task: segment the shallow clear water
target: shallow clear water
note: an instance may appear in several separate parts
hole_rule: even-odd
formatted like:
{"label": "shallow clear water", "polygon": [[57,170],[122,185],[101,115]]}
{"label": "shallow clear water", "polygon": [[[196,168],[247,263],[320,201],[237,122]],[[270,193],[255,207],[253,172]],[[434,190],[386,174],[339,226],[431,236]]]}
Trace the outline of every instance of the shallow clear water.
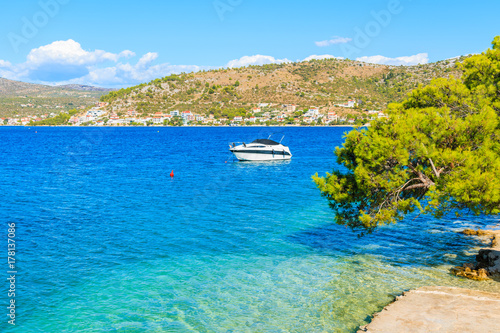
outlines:
{"label": "shallow clear water", "polygon": [[[496,283],[468,281],[448,275],[448,269],[467,260],[478,242],[453,232],[465,227],[498,225],[496,217],[448,218],[437,220],[427,217],[410,218],[398,225],[382,228],[372,235],[359,238],[348,229],[334,224],[327,202],[319,194],[310,177],[316,172],[322,174],[334,168],[333,148],[342,143],[342,136],[347,128],[19,128],[0,127],[0,191],[3,195],[0,218],[4,224],[1,240],[6,245],[7,222],[17,222],[18,280],[18,313],[16,329],[7,326],[6,315],[0,324],[1,331],[47,332],[352,332],[404,290],[425,285],[446,285],[500,291]],[[287,163],[233,163],[227,150],[229,142],[266,137],[270,131],[282,132],[295,157]],[[2,304],[6,304],[7,283],[1,283]],[[176,173],[172,180],[169,176],[171,169]]]}

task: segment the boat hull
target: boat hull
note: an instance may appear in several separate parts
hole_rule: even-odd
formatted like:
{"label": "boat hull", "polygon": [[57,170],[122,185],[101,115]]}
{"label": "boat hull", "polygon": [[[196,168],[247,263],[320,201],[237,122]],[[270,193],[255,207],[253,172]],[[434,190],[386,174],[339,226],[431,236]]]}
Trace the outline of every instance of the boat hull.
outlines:
{"label": "boat hull", "polygon": [[266,161],[287,160],[291,159],[292,155],[288,147],[269,139],[259,139],[247,144],[243,143],[243,144],[237,146],[233,143],[229,150],[235,155],[238,160],[243,161]]}
{"label": "boat hull", "polygon": [[292,154],[283,154],[282,152],[268,153],[242,152],[244,151],[236,152],[233,151],[233,153],[238,160],[243,161],[267,161],[278,160],[276,161],[283,160],[290,160],[292,156],[290,155]]}

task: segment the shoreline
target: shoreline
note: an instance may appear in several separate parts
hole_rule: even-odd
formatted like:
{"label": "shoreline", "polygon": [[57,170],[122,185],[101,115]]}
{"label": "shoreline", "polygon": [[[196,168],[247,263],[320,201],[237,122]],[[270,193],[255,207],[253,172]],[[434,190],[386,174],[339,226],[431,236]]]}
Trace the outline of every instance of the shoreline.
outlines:
{"label": "shoreline", "polygon": [[[500,321],[500,292],[488,292],[471,289],[441,286],[426,286],[404,292],[380,311],[373,315],[370,323],[359,327],[358,333],[407,332],[469,332],[473,333],[498,332],[497,326]],[[464,229],[461,234],[478,237],[484,241],[491,240],[490,246],[481,248],[476,256],[476,263],[466,263],[461,267],[454,267],[449,270],[451,274],[473,280],[493,280],[500,283],[500,230],[479,230]]]}
{"label": "shoreline", "polygon": [[[307,125],[275,126],[258,125],[252,126],[237,126],[223,125],[213,126],[203,125],[171,126],[167,125],[167,126],[162,125],[158,126],[153,125],[149,126],[138,126],[134,125],[120,126],[82,126],[60,125],[37,125],[33,126],[21,125],[1,125],[0,127],[10,127],[15,128],[19,127],[28,128],[53,127],[81,128],[130,128],[128,127],[137,128],[187,128],[185,127],[194,128],[258,128],[295,128],[299,127],[310,128],[323,127],[321,128],[338,127],[346,127],[353,128],[357,125],[317,125],[313,126]],[[360,127],[364,127],[368,125],[363,125]]]}

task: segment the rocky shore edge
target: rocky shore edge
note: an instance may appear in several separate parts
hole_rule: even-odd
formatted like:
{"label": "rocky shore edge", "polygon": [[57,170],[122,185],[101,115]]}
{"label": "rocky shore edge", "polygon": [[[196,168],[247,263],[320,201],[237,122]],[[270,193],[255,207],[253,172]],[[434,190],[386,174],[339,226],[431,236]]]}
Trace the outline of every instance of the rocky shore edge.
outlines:
{"label": "rocky shore edge", "polygon": [[[448,287],[432,287],[428,286],[405,292],[380,312],[375,314],[369,324],[360,327],[357,333],[400,332],[482,332],[498,332],[498,323],[500,323],[500,293],[491,293],[467,289]],[[491,242],[489,248],[482,248],[476,256],[476,263],[466,263],[462,266],[453,267],[450,272],[455,275],[475,280],[487,280],[492,279],[500,282],[500,230],[479,230],[466,229],[461,232],[466,235],[480,237],[485,242]]]}
{"label": "rocky shore edge", "polygon": [[500,230],[483,230],[479,229],[475,230],[471,229],[466,229],[461,232],[466,235],[475,236],[482,238],[484,242],[491,242],[490,248],[482,248],[476,256],[476,263],[466,263],[461,266],[456,266],[451,269],[452,274],[475,280],[483,280],[494,279],[500,282]]}

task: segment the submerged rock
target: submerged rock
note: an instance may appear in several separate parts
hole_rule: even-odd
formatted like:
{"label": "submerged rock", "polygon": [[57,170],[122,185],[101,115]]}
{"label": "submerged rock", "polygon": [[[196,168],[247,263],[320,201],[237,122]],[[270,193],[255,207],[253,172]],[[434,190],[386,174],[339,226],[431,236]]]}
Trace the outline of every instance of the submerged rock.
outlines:
{"label": "submerged rock", "polygon": [[473,236],[485,236],[490,234],[490,232],[488,231],[483,230],[479,229],[475,230],[471,229],[464,229],[461,233],[466,235]]}
{"label": "submerged rock", "polygon": [[488,279],[487,272],[485,269],[482,268],[478,270],[478,277],[481,279]]}
{"label": "submerged rock", "polygon": [[454,267],[451,269],[451,273],[457,276],[459,276],[467,278],[474,280],[482,281],[483,280],[488,280],[489,278],[487,270],[483,268],[477,269],[477,270],[470,267],[473,264],[468,263],[470,264],[464,264],[464,266],[458,266]]}

